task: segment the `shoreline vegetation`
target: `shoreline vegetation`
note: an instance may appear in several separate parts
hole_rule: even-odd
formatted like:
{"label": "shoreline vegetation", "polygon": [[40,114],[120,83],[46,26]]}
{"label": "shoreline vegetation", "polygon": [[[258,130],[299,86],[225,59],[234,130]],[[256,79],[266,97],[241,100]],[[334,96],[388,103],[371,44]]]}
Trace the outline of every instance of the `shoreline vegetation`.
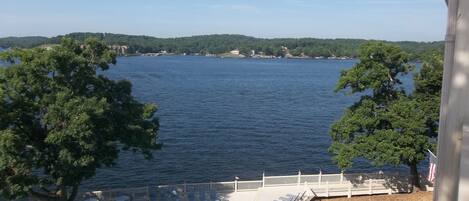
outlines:
{"label": "shoreline vegetation", "polygon": [[220,54],[207,54],[205,55],[196,53],[194,54],[184,54],[168,53],[164,53],[161,52],[157,53],[153,53],[125,54],[118,55],[121,56],[125,57],[140,56],[152,57],[165,56],[195,56],[208,57],[225,58],[244,59],[248,58],[253,59],[304,59],[327,60],[352,60],[357,58],[345,56],[334,56],[328,57],[320,56],[316,57],[302,56],[286,56],[262,55],[248,55],[248,56],[240,54],[239,55],[235,54],[226,53]]}
{"label": "shoreline vegetation", "polygon": [[[159,38],[147,36],[128,35],[108,33],[71,33],[69,34],[52,37],[31,36],[29,37],[10,37],[0,38],[0,47],[5,49],[12,48],[32,48],[37,47],[46,48],[50,48],[59,44],[61,39],[65,37],[83,43],[86,38],[95,38],[101,40],[111,49],[117,52],[119,56],[151,56],[174,55],[184,55],[229,58],[241,58],[274,59],[284,58],[293,59],[328,59],[339,60],[356,59],[358,56],[358,50],[361,45],[372,40],[356,39],[327,39],[305,38],[275,38],[271,39],[257,38],[241,35],[222,34],[212,35],[207,35],[173,38]],[[381,41],[388,43],[397,45],[410,54],[410,60],[420,60],[427,52],[436,52],[443,53],[444,45],[443,41],[427,42],[422,42],[402,41],[398,42],[386,41]]]}

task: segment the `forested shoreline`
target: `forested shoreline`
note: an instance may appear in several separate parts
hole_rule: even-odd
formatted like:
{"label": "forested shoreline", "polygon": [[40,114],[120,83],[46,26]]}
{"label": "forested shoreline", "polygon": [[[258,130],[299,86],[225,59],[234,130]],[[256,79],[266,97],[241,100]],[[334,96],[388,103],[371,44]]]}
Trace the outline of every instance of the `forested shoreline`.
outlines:
{"label": "forested shoreline", "polygon": [[[173,38],[160,38],[148,36],[129,35],[106,33],[71,33],[69,34],[53,37],[29,36],[31,37],[12,37],[0,38],[0,47],[5,48],[30,48],[47,45],[52,45],[60,43],[61,38],[66,37],[82,42],[87,38],[96,38],[111,46],[125,46],[125,54],[139,54],[163,52],[173,54],[206,55],[217,55],[229,52],[236,49],[242,55],[251,56],[255,54],[260,55],[280,57],[290,56],[291,57],[317,57],[338,57],[357,58],[359,46],[371,40],[357,39],[327,39],[305,38],[281,38],[267,39],[238,35],[223,34],[219,35],[207,35]],[[383,41],[387,43],[394,44],[400,47],[411,55],[411,59],[418,60],[428,52],[443,52],[444,44],[442,41],[429,42],[421,42],[403,41],[399,42]]]}

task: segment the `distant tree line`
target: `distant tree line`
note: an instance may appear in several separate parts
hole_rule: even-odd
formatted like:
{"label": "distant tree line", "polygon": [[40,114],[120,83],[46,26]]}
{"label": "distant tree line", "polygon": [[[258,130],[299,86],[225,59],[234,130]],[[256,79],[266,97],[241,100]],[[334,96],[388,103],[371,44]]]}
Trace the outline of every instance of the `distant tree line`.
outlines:
{"label": "distant tree line", "polygon": [[[165,51],[169,53],[182,54],[220,54],[228,52],[234,49],[239,49],[241,54],[250,55],[253,49],[258,54],[277,56],[283,57],[286,53],[295,56],[322,57],[341,56],[351,57],[355,58],[358,57],[358,50],[360,46],[369,41],[360,39],[328,39],[300,38],[296,39],[290,38],[266,39],[257,38],[241,35],[231,35],[227,34],[219,35],[208,35],[173,38],[160,38],[145,36],[130,35],[106,33],[71,33],[66,35],[53,37],[14,37],[0,38],[0,47],[7,48],[13,47],[24,48],[29,48],[49,44],[58,44],[63,37],[71,38],[78,41],[83,42],[90,37],[98,39],[109,45],[123,45],[128,46],[127,53],[131,54],[136,53],[147,53]],[[404,41],[402,42],[387,42],[398,46],[410,54],[410,58],[413,60],[421,58],[427,52],[443,52],[444,45],[442,41],[432,42],[416,42]],[[283,47],[288,48],[288,53]]]}

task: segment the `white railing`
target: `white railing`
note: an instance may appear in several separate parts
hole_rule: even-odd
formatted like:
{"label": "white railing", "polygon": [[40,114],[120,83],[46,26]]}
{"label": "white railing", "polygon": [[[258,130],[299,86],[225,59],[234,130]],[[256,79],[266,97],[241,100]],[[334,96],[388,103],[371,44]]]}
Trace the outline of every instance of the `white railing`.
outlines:
{"label": "white railing", "polygon": [[263,185],[262,179],[258,181],[237,181],[237,188],[234,190],[238,191],[255,190],[256,190],[262,187]]}
{"label": "white railing", "polygon": [[408,180],[408,176],[402,176],[395,174],[342,174],[320,174],[305,175],[300,172],[296,175],[282,176],[262,176],[262,180],[246,181],[218,182],[189,184],[158,186],[158,191],[169,191],[178,193],[209,192],[223,193],[225,194],[235,192],[256,191],[260,188],[265,187],[303,186],[312,190],[320,197],[339,196],[346,196],[370,194],[378,194],[402,192],[408,192],[410,188]]}
{"label": "white railing", "polygon": [[89,193],[83,193],[78,196],[77,200],[82,201],[94,201],[98,200],[102,201],[121,200],[144,201],[156,200],[158,201],[181,200],[191,201],[194,200],[228,200],[222,198],[230,193],[256,191],[263,188],[290,186],[296,186],[311,190],[315,195],[320,197],[343,196],[382,194],[389,194],[399,192],[408,192],[410,189],[407,176],[384,174],[315,174],[307,175],[300,172],[296,175],[282,176],[262,176],[262,180],[242,181],[235,180],[228,182],[188,183],[173,185],[162,185],[157,187],[156,190],[148,188],[116,189],[104,191],[97,191]]}

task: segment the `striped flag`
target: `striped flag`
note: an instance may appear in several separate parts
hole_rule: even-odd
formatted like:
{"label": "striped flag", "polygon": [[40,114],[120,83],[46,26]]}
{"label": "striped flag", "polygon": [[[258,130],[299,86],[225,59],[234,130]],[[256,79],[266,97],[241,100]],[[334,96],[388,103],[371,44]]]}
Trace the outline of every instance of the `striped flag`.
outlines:
{"label": "striped flag", "polygon": [[436,173],[437,157],[429,150],[428,149],[429,155],[429,169],[428,173],[427,180],[433,184],[434,184],[436,175]]}

